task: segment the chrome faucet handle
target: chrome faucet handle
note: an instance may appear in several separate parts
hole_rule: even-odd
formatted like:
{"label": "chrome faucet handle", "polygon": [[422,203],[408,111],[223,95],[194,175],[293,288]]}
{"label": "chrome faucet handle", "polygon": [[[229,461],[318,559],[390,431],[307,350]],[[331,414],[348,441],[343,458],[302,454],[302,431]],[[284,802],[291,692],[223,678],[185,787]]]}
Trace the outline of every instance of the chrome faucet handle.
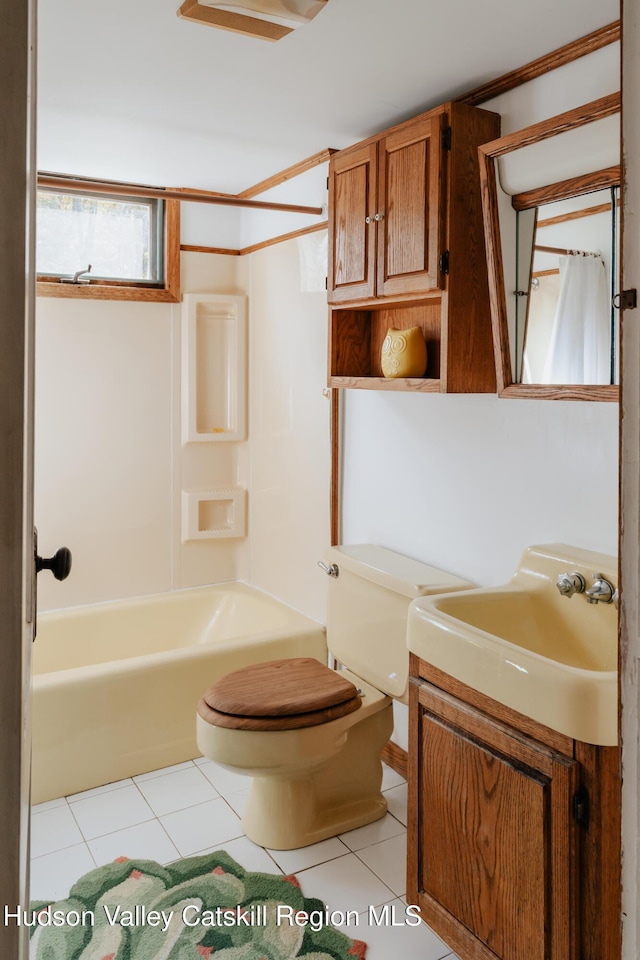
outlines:
{"label": "chrome faucet handle", "polygon": [[617,596],[617,592],[612,584],[602,574],[594,573],[595,580],[590,588],[585,591],[587,599],[589,603],[596,603],[600,602],[609,603],[616,603]]}
{"label": "chrome faucet handle", "polygon": [[330,565],[325,564],[323,561],[318,561],[317,564],[320,568],[324,570],[327,575],[333,578],[337,578],[339,575],[339,569],[337,564],[333,563]]}
{"label": "chrome faucet handle", "polygon": [[558,576],[556,584],[557,588],[561,595],[571,598],[574,594],[585,592],[586,583],[584,577],[577,571],[572,573],[563,573]]}

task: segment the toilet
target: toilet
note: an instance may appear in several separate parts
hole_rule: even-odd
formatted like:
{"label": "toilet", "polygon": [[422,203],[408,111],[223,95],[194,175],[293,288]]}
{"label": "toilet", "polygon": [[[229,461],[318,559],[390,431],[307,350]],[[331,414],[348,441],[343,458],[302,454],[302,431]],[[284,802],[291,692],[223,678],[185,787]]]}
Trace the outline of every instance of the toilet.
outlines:
{"label": "toilet", "polygon": [[381,792],[381,753],[393,730],[393,699],[407,703],[409,656],[406,640],[408,604],[417,596],[469,589],[473,584],[374,544],[330,547],[326,556],[328,572],[327,643],[342,669],[335,671],[311,657],[257,663],[226,675],[207,690],[197,706],[197,743],[204,756],[235,772],[253,778],[242,820],[244,833],[257,844],[274,849],[291,849],[309,845],[372,822],[386,814],[386,801]]}

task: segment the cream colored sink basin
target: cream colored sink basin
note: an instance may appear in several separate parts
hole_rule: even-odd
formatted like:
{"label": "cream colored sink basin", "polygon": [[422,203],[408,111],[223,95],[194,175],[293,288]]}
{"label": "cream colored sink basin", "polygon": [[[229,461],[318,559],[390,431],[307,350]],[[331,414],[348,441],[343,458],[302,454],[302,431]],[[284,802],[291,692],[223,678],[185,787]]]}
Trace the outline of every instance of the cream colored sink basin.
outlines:
{"label": "cream colored sink basin", "polygon": [[560,573],[581,573],[588,589],[599,574],[617,586],[617,563],[614,557],[557,544],[527,548],[511,581],[503,587],[474,589],[464,592],[419,598],[409,605],[408,648],[422,659],[482,693],[559,732],[584,742],[603,745],[617,744],[617,611],[613,603],[590,603],[583,592],[569,598],[560,594],[555,584]]}

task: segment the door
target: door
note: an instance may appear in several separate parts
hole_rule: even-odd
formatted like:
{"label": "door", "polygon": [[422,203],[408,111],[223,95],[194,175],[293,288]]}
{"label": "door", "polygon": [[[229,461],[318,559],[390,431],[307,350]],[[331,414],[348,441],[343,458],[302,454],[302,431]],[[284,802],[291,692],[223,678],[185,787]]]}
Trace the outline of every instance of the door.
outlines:
{"label": "door", "polygon": [[419,751],[417,823],[409,827],[408,848],[418,848],[416,889],[423,918],[459,952],[464,948],[478,960],[574,960],[578,954],[578,826],[571,814],[572,800],[578,789],[579,764],[427,684],[420,685],[413,708],[418,710],[418,743],[412,746]]}
{"label": "door", "polygon": [[[0,95],[0,125],[4,139],[0,159],[0,270],[2,345],[0,352],[0,433],[2,448],[0,459],[0,719],[0,823],[0,904],[27,904],[30,750],[28,713],[30,656],[33,610],[32,432],[33,364],[33,278],[24,263],[34,259],[24,254],[32,245],[34,163],[33,159],[34,108],[29,98],[33,76],[31,0],[0,0],[0,61],[3,65]],[[26,929],[2,923],[0,927],[0,956],[20,960],[27,957]]]}
{"label": "door", "polygon": [[338,303],[373,297],[375,293],[375,281],[377,181],[376,142],[342,151],[330,161],[329,186],[329,260],[328,281],[329,303]]}
{"label": "door", "polygon": [[425,118],[383,138],[379,146],[379,198],[378,209],[377,296],[418,294],[438,288],[441,274],[439,268],[441,215],[443,208],[441,162],[443,148],[441,130],[443,114]]}

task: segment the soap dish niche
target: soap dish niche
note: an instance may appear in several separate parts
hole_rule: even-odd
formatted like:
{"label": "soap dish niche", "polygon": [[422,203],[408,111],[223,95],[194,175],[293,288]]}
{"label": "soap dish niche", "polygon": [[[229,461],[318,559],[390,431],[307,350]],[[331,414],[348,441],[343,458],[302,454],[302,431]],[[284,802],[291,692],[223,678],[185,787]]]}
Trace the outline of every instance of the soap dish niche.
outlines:
{"label": "soap dish niche", "polygon": [[246,426],[246,299],[242,296],[203,294],[188,294],[183,297],[182,316],[182,442],[236,441],[245,439]]}
{"label": "soap dish niche", "polygon": [[231,487],[197,491],[182,491],[182,541],[225,538],[240,538],[246,536],[246,489],[239,487]]}

